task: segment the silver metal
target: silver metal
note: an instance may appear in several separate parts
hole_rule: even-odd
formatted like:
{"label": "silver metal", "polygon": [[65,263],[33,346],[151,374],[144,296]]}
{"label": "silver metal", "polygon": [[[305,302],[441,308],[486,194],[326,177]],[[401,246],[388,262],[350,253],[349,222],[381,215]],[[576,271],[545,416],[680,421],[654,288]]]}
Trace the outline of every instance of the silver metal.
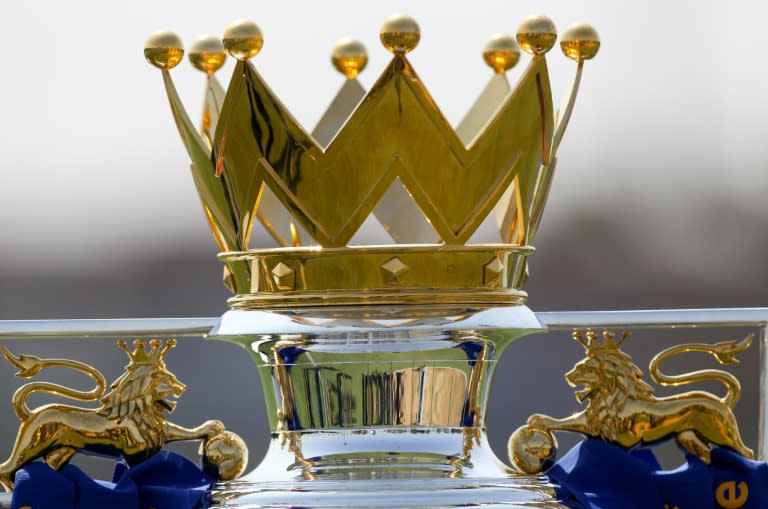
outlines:
{"label": "silver metal", "polygon": [[[36,339],[57,338],[61,339],[85,337],[110,339],[128,336],[172,336],[183,337],[207,335],[224,335],[230,333],[221,327],[222,317],[200,317],[193,318],[82,319],[68,320],[0,320],[0,339]],[[768,324],[768,308],[716,308],[710,309],[553,312],[534,313],[536,319],[549,331],[566,330],[591,326],[645,328],[675,327],[679,328],[747,326],[764,327]],[[276,325],[274,333],[297,333],[307,330],[297,314],[278,317],[271,315]],[[479,320],[487,315],[475,314],[472,319]],[[235,315],[244,312],[230,311],[225,316]],[[359,326],[350,325],[349,330],[359,330]],[[376,321],[370,321],[364,326],[368,327]],[[387,320],[378,320],[384,325]]]}
{"label": "silver metal", "polygon": [[408,331],[410,337],[415,339],[425,333],[429,334],[438,329],[443,332],[480,329],[506,329],[513,323],[520,328],[542,330],[542,325],[532,311],[524,306],[499,307],[480,310],[468,310],[446,309],[443,313],[428,317],[416,319],[398,316],[398,310],[407,309],[407,306],[390,306],[387,310],[389,314],[380,313],[376,316],[362,315],[353,308],[330,310],[326,308],[303,309],[279,311],[231,310],[225,313],[218,324],[209,332],[208,337],[226,339],[231,339],[242,335],[295,334],[305,334],[332,333],[336,338],[346,334],[366,334],[379,331],[390,333],[401,331]]}
{"label": "silver metal", "polygon": [[768,308],[714,308],[706,309],[653,310],[611,311],[555,312],[540,312],[535,315],[548,330],[569,330],[575,328],[598,327],[660,328],[665,327],[683,328],[710,327],[744,327],[748,326],[763,327],[768,323]]}
{"label": "silver metal", "polygon": [[110,339],[130,337],[168,336],[179,337],[202,336],[218,325],[220,318],[150,318],[128,319],[86,319],[64,320],[14,320],[0,321],[0,339],[58,339],[99,338]]}
{"label": "silver metal", "polygon": [[[255,470],[238,481],[214,489],[213,501],[221,507],[459,507],[471,504],[511,507],[563,507],[555,501],[553,488],[546,479],[517,474],[495,456],[486,437],[485,417],[492,376],[503,350],[517,338],[542,331],[542,326],[531,311],[522,305],[483,309],[420,305],[416,316],[408,306],[373,306],[323,307],[277,311],[229,311],[208,337],[238,343],[250,352],[258,368],[272,436],[267,455]],[[397,497],[374,496],[397,489]]]}
{"label": "silver metal", "polygon": [[[533,313],[522,305],[504,308],[441,312],[418,320],[398,318],[398,308],[384,309],[374,315],[362,315],[353,309],[276,311],[230,311],[220,318],[21,321],[0,321],[0,339],[110,338],[160,336],[204,336],[232,341],[245,346],[259,365],[272,426],[272,438],[266,458],[256,470],[240,481],[221,486],[215,494],[219,507],[262,507],[279,501],[281,505],[301,505],[310,499],[315,506],[343,493],[349,503],[388,508],[393,503],[382,497],[370,500],[369,491],[386,483],[387,487],[442,506],[469,504],[487,488],[508,498],[510,507],[560,507],[551,501],[551,487],[537,478],[512,475],[488,447],[482,416],[490,370],[478,377],[459,347],[474,334],[502,345],[520,334],[588,328],[668,329],[710,327],[749,327],[761,329],[761,383],[759,457],[768,458],[768,404],[768,308],[689,310],[552,312]],[[474,425],[466,426],[467,409],[458,402],[471,393],[480,395],[476,409],[481,417]],[[438,405],[434,399],[436,386],[457,386]],[[312,479],[310,491],[296,490],[296,483]],[[0,509],[10,508],[10,496],[0,494]],[[299,349],[298,357],[283,357],[286,347]],[[472,379],[480,380],[480,389],[471,385]],[[496,364],[498,350],[488,365]]]}
{"label": "silver metal", "polygon": [[759,459],[764,460],[768,459],[768,430],[765,429],[768,427],[768,326],[764,326],[760,332],[760,351],[761,357],[760,370],[760,394],[758,447],[756,453]]}

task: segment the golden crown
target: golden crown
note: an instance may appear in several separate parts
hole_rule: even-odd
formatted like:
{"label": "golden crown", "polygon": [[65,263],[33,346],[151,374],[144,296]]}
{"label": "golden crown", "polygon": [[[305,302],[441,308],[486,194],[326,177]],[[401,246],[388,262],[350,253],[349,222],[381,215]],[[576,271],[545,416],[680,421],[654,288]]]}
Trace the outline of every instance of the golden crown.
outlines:
{"label": "golden crown", "polygon": [[[516,37],[495,34],[484,48],[483,57],[495,74],[463,121],[454,130],[442,114],[405,55],[420,41],[419,25],[410,17],[397,14],[387,19],[379,33],[382,44],[394,57],[367,94],[356,78],[368,61],[363,45],[345,38],[333,49],[332,63],[348,79],[311,135],[288,112],[250,62],[264,44],[260,27],[247,20],[235,21],[225,31],[223,39],[202,38],[191,47],[190,61],[209,76],[201,130],[197,131],[184,109],[168,72],[184,58],[181,40],[174,34],[162,31],[148,38],[144,52],[147,60],[161,70],[174,117],[192,162],[192,173],[208,220],[225,262],[225,283],[238,295],[229,301],[234,308],[248,308],[373,303],[399,304],[413,301],[468,304],[522,302],[526,294],[518,289],[526,276],[525,258],[539,225],[555,167],[556,152],[571,114],[584,62],[596,55],[600,44],[596,30],[585,24],[573,25],[561,35],[561,50],[579,65],[565,107],[554,115],[545,53],[554,46],[557,36],[553,22],[544,16],[530,16],[520,24]],[[372,215],[390,236],[376,245],[354,246],[354,235]],[[250,249],[252,227],[257,219],[282,248]],[[227,52],[238,60],[226,94],[212,74],[223,65]],[[514,90],[504,74],[518,62],[521,48],[533,57]],[[496,234],[492,243],[476,243],[481,231]]]}
{"label": "golden crown", "polygon": [[118,346],[126,352],[129,357],[131,366],[149,364],[157,364],[163,361],[165,354],[172,348],[176,346],[176,340],[170,339],[166,342],[164,346],[162,341],[158,339],[153,339],[149,341],[150,349],[148,352],[142,340],[136,340],[133,342],[134,348],[133,352],[130,351],[126,341],[122,339],[118,341]]}

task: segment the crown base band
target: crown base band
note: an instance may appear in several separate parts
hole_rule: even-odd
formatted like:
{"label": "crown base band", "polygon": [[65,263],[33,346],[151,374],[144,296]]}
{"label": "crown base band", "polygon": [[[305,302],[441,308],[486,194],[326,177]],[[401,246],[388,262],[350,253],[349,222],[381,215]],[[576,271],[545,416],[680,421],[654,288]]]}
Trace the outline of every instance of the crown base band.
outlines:
{"label": "crown base band", "polygon": [[218,256],[226,265],[225,275],[228,285],[236,295],[228,301],[232,309],[294,308],[299,307],[416,304],[422,305],[481,306],[514,305],[525,303],[527,295],[519,289],[525,277],[525,257],[534,251],[533,247],[502,244],[462,246],[426,245],[369,246],[356,248],[282,248],[223,253]]}
{"label": "crown base band", "polygon": [[[446,306],[457,310],[466,308],[507,306],[525,304],[528,294],[519,290],[493,291],[456,290],[453,292],[424,290],[420,291],[386,292],[365,291],[353,292],[298,292],[280,295],[270,294],[249,294],[232,297],[227,301],[232,310],[247,310],[281,308],[301,308],[339,306],[393,306],[404,305],[439,306],[444,313]],[[419,315],[423,315],[426,310],[422,309]]]}

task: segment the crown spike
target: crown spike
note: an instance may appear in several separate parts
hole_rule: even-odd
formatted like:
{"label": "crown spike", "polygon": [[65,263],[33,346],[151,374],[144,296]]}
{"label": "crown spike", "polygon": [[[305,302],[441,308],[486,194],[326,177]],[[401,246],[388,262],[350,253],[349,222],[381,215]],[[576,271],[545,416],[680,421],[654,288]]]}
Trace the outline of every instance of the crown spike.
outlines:
{"label": "crown spike", "polygon": [[227,53],[220,38],[213,36],[201,36],[189,47],[189,59],[195,68],[210,75],[216,72],[225,62]]}
{"label": "crown spike", "polygon": [[177,345],[177,343],[176,339],[169,339],[164,346],[161,351],[159,357],[162,359],[169,350],[173,348]]}
{"label": "crown spike", "polygon": [[355,79],[362,70],[366,67],[368,60],[367,50],[361,42],[350,38],[342,38],[334,46],[331,53],[331,61],[335,69],[337,70],[348,79]]}
{"label": "crown spike", "polygon": [[587,331],[586,336],[588,341],[587,346],[588,350],[592,350],[598,346],[599,336],[595,331],[591,329]]}
{"label": "crown spike", "polygon": [[623,342],[631,336],[631,331],[624,331],[621,338],[616,342],[616,346],[617,348],[621,346]]}
{"label": "crown spike", "polygon": [[575,23],[566,29],[561,36],[561,40],[560,45],[563,52],[567,57],[578,62],[591,59],[598,53],[600,46],[600,38],[598,33],[591,25],[584,23]]}
{"label": "crown spike", "polygon": [[154,66],[163,70],[167,70],[175,67],[182,60],[184,52],[183,44],[179,36],[172,32],[168,31],[159,31],[147,37],[144,47],[144,55],[148,62]]}
{"label": "crown spike", "polygon": [[119,339],[116,344],[122,349],[131,357],[131,353],[128,346],[127,342],[123,339]]}
{"label": "crown spike", "polygon": [[244,61],[249,60],[259,53],[263,45],[263,36],[260,27],[250,20],[240,19],[229,24],[224,31],[223,40],[223,45],[232,57]]}
{"label": "crown spike", "polygon": [[396,13],[386,19],[380,30],[380,39],[384,47],[392,53],[398,56],[402,56],[411,51],[417,46],[420,39],[420,28],[417,22],[411,17],[403,14]]}
{"label": "crown spike", "polygon": [[338,41],[334,46],[331,52],[331,62],[336,69],[347,78],[327,109],[311,133],[316,142],[325,149],[335,137],[354,111],[357,106],[366,94],[366,90],[356,78],[365,67],[368,59],[365,46],[353,39],[345,38]]}
{"label": "crown spike", "polygon": [[540,15],[531,15],[526,18],[519,24],[516,35],[517,41],[522,49],[533,56],[541,56],[548,52],[555,44],[557,37],[557,30],[552,20],[546,16]]}
{"label": "crown spike", "polygon": [[572,334],[572,338],[580,343],[585,349],[585,350],[589,351],[590,346],[588,342],[586,341],[582,332],[580,331],[574,331]]}
{"label": "crown spike", "polygon": [[544,206],[547,200],[555,170],[557,158],[556,154],[570,119],[581,82],[584,61],[595,56],[600,46],[599,36],[596,30],[589,25],[581,23],[570,26],[562,35],[561,42],[561,48],[567,57],[577,61],[577,69],[569,92],[563,104],[558,110],[555,119],[555,127],[550,150],[549,164],[543,165],[537,179],[531,210],[531,228],[528,241],[532,241],[536,234],[542,217]]}
{"label": "crown spike", "polygon": [[520,49],[515,38],[509,35],[497,33],[491,36],[488,42],[484,46],[482,55],[486,64],[493,69],[496,74],[502,74],[511,69],[518,63],[521,54]]}
{"label": "crown spike", "polygon": [[217,177],[211,159],[211,149],[191,121],[178,94],[168,69],[179,63],[163,60],[162,47],[171,55],[173,48],[179,49],[178,60],[183,56],[180,38],[169,32],[160,32],[149,37],[144,48],[145,57],[153,65],[161,69],[165,89],[176,125],[185,147],[192,161],[192,174],[215,240],[223,251],[238,249],[236,232],[232,225],[232,204],[227,200],[226,181]]}

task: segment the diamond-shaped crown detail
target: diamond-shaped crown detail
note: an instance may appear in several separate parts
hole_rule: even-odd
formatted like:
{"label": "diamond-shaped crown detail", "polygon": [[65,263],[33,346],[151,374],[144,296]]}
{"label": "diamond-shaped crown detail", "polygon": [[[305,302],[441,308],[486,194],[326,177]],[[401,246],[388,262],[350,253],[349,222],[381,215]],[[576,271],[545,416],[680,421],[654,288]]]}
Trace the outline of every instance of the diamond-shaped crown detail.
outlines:
{"label": "diamond-shaped crown detail", "polygon": [[[554,171],[558,146],[570,116],[585,60],[593,57],[600,45],[597,33],[588,25],[574,25],[562,35],[561,49],[578,64],[576,77],[563,110],[554,115],[545,54],[557,40],[554,24],[543,16],[530,16],[520,25],[516,38],[496,34],[484,48],[483,58],[496,74],[456,130],[447,122],[406,57],[421,39],[418,24],[408,16],[396,15],[384,22],[379,38],[394,57],[367,94],[356,78],[368,62],[364,46],[346,38],[333,49],[332,63],[348,79],[313,133],[307,133],[276,97],[250,61],[263,46],[261,30],[249,21],[238,21],[228,27],[222,40],[204,37],[191,48],[190,58],[195,66],[209,75],[202,127],[199,132],[188,118],[168,72],[184,55],[179,38],[169,33],[157,33],[146,42],[145,57],[161,69],[174,116],[192,163],[192,172],[207,217],[226,264],[225,281],[239,295],[231,302],[236,307],[327,304],[338,291],[346,296],[335,303],[402,302],[404,293],[424,295],[433,291],[459,290],[457,300],[504,301],[525,298],[519,287],[526,273],[523,259],[538,227]],[[355,246],[357,233],[370,217],[377,221],[390,236],[374,246]],[[251,231],[257,220],[283,249],[251,249]],[[238,60],[226,93],[212,75],[225,60],[225,49]],[[514,90],[504,74],[519,61],[519,45],[533,57]],[[408,269],[408,284],[401,284],[398,275]],[[484,237],[492,234],[491,244],[480,244]]]}

